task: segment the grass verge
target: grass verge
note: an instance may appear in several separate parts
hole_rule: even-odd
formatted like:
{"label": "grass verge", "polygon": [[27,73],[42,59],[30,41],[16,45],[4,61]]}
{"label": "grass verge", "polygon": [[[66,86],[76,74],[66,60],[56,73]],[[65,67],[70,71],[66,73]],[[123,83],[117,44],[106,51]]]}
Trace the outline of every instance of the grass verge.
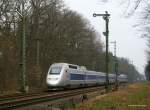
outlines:
{"label": "grass verge", "polygon": [[94,99],[90,100],[79,105],[74,109],[77,110],[150,110],[150,83],[138,83],[130,85],[129,86],[116,92],[110,93],[106,95],[99,96]]}

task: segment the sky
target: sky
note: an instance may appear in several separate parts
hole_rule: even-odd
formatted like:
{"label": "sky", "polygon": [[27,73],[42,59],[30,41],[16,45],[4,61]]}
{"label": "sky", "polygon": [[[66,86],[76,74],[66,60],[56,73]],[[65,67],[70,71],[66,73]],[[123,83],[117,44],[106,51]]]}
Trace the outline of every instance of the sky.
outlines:
{"label": "sky", "polygon": [[[105,21],[100,17],[93,17],[93,13],[103,14],[106,10],[110,14],[109,31],[109,41],[111,42],[116,41],[117,43],[117,56],[120,57],[124,57],[128,59],[129,59],[130,63],[133,63],[138,71],[143,74],[144,74],[144,70],[146,63],[147,58],[146,53],[147,46],[146,43],[145,39],[144,39],[140,37],[141,33],[134,25],[138,24],[138,15],[134,15],[128,18],[125,16],[126,14],[127,5],[125,3],[121,3],[120,0],[64,0],[66,6],[72,10],[76,11],[81,14],[84,18],[88,19],[91,25],[100,33],[102,41],[105,42],[105,36],[101,35],[103,34],[101,33],[105,31]],[[109,51],[113,52],[114,50],[113,44],[109,44]]]}

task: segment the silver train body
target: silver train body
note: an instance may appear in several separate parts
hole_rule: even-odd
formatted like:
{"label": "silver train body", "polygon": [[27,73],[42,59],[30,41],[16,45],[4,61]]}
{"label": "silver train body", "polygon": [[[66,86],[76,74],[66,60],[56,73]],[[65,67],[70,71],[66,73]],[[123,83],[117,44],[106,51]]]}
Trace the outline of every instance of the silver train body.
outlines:
{"label": "silver train body", "polygon": [[[81,66],[65,63],[55,63],[51,65],[48,71],[47,77],[46,79],[46,83],[49,88],[60,88],[58,87],[65,88],[82,87],[86,86],[103,85],[105,84],[106,80],[106,73],[98,72],[94,71],[90,71],[85,68],[87,67]],[[125,75],[121,75],[119,76],[118,77],[118,81],[121,82],[127,82],[127,76]],[[110,83],[114,83],[115,81],[116,76],[113,74],[109,74],[109,79]]]}

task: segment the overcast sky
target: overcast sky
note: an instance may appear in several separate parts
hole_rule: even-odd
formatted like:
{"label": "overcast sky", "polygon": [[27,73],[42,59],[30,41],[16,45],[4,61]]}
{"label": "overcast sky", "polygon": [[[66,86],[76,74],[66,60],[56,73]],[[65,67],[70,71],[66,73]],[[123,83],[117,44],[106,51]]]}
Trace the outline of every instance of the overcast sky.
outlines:
{"label": "overcast sky", "polygon": [[[122,4],[121,4],[120,0],[64,0],[67,7],[68,7],[72,10],[74,10],[83,15],[83,17],[87,18],[94,27],[101,35],[101,39],[105,42],[105,38],[102,34],[103,30],[104,32],[105,30],[104,20],[100,17],[96,17],[95,19],[92,15],[94,14],[92,13],[105,13],[105,11],[107,11],[111,14],[110,18],[109,31],[110,31],[109,40],[111,42],[116,40],[117,42],[117,56],[120,57],[124,57],[129,59],[135,65],[137,69],[140,73],[144,74],[144,69],[146,62],[147,58],[146,57],[146,48],[147,50],[145,39],[140,38],[140,30],[139,32],[137,28],[133,27],[135,25],[138,23],[138,14],[137,16],[133,16],[129,18],[126,18],[125,16],[126,6],[128,5]],[[110,44],[110,51],[114,52],[113,51],[113,46],[114,45]],[[99,1],[109,1],[104,3],[103,3]]]}

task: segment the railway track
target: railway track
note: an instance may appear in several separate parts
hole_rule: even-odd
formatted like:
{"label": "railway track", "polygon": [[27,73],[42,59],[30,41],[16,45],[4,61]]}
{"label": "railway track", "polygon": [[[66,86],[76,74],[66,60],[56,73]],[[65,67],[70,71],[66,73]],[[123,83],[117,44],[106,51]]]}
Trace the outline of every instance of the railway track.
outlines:
{"label": "railway track", "polygon": [[68,97],[79,95],[85,93],[83,94],[99,90],[103,90],[104,89],[103,85],[102,87],[94,87],[90,88],[78,89],[66,91],[56,92],[50,92],[50,93],[48,92],[36,94],[30,94],[10,97],[11,98],[6,97],[3,99],[1,99],[0,104],[0,110],[6,110],[14,108],[22,107],[24,106],[31,105],[43,102],[57,100],[63,98],[61,99]]}
{"label": "railway track", "polygon": [[[10,100],[8,101],[12,100],[26,97],[37,96],[42,94],[40,93],[35,93],[21,94],[22,93],[18,94],[10,95],[0,97],[0,103],[2,103],[4,101]],[[44,94],[44,93],[43,92],[43,94]]]}

